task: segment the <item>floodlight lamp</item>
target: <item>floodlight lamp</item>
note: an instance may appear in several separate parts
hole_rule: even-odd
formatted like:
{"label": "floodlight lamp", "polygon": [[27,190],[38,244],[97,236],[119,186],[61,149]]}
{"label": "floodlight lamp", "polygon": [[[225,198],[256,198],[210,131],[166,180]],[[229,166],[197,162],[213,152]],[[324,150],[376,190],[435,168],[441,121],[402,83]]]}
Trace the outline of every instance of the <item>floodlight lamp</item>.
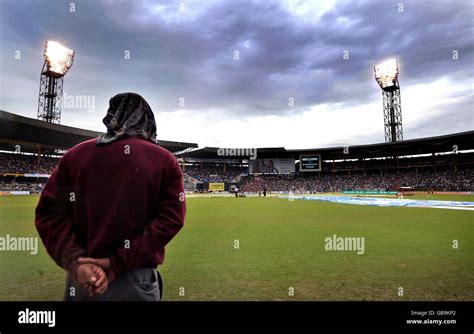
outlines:
{"label": "floodlight lamp", "polygon": [[375,78],[378,83],[383,90],[390,87],[396,86],[397,81],[399,73],[399,68],[397,59],[389,59],[380,64],[375,66],[374,69]]}
{"label": "floodlight lamp", "polygon": [[65,47],[59,43],[54,41],[46,41],[45,48],[44,56],[48,66],[48,71],[59,76],[64,76],[72,65],[74,57],[74,51],[69,49]]}

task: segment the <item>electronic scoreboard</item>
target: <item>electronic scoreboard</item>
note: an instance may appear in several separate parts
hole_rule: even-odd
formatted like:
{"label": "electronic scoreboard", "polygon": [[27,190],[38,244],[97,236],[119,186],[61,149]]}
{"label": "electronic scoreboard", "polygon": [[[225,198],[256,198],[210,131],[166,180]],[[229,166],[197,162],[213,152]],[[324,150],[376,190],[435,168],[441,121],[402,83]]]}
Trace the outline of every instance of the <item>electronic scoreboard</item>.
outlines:
{"label": "electronic scoreboard", "polygon": [[300,155],[300,162],[299,164],[300,168],[300,172],[306,172],[321,171],[322,164],[321,159],[321,155],[319,154],[304,154]]}

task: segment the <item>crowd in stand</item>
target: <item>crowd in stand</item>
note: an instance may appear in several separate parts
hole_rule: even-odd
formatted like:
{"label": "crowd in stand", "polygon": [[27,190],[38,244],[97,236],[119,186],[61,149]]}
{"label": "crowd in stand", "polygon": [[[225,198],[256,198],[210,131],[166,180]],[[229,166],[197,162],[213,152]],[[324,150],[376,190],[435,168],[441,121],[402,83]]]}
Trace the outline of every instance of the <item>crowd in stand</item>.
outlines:
{"label": "crowd in stand", "polygon": [[428,172],[414,172],[397,174],[395,173],[382,176],[378,174],[368,175],[360,174],[354,175],[330,174],[318,176],[310,176],[298,177],[293,179],[287,178],[276,178],[248,177],[243,180],[241,187],[245,192],[256,192],[261,191],[265,188],[269,191],[278,191],[300,193],[335,192],[354,190],[382,190],[382,191],[404,187],[410,187],[415,190],[458,191],[474,191],[474,171],[467,171],[453,172],[445,171],[436,173]]}
{"label": "crowd in stand", "polygon": [[231,165],[227,165],[224,172],[224,168],[223,164],[199,164],[195,165],[186,165],[184,169],[185,173],[197,179],[202,182],[234,182],[239,175],[248,171],[248,168],[237,166]]}
{"label": "crowd in stand", "polygon": [[42,191],[44,184],[39,182],[18,182],[13,180],[11,181],[0,181],[0,192],[2,191],[6,192],[15,191],[29,191],[33,193]]}
{"label": "crowd in stand", "polygon": [[456,154],[443,154],[432,156],[401,158],[397,160],[391,159],[378,159],[349,161],[324,162],[322,167],[324,172],[336,169],[341,170],[351,170],[374,169],[381,169],[392,168],[398,165],[400,167],[414,166],[443,165],[448,165],[457,162],[474,161],[474,153],[460,153]]}
{"label": "crowd in stand", "polygon": [[[326,170],[330,167],[344,169],[361,169],[376,166],[381,169],[388,164],[393,167],[393,160],[375,160],[370,161],[361,161],[325,163],[321,174],[309,174],[292,177],[272,176],[260,177],[244,176],[238,187],[246,192],[255,192],[262,191],[265,187],[267,191],[304,192],[335,192],[347,190],[385,190],[400,187],[409,187],[422,190],[457,191],[474,191],[474,171],[461,169],[458,173],[451,168],[447,167],[442,171],[433,172],[433,168],[418,168],[417,174],[412,167],[409,172],[402,169],[399,175],[394,169],[384,171],[384,177],[376,172],[369,173],[365,175],[361,172],[354,172],[350,175],[346,172],[331,173]],[[29,173],[50,174],[58,162],[58,158],[41,156],[39,160],[37,155],[0,153],[0,173],[28,174]],[[224,168],[224,164],[210,163],[199,163],[192,165],[185,165],[184,172],[202,182],[240,182],[239,176],[248,172],[248,167],[229,164]],[[444,156],[408,158],[400,159],[400,166],[429,163],[435,160],[437,164],[450,163],[455,159],[459,162],[474,160],[473,153]],[[0,183],[0,191],[25,190],[36,191],[41,188],[39,180],[19,182],[4,179]],[[40,181],[45,183],[45,179]]]}
{"label": "crowd in stand", "polygon": [[[8,173],[11,174],[43,174],[50,175],[52,171],[57,164],[59,160],[57,157],[51,157],[32,155],[17,153],[0,153],[0,174]],[[29,191],[34,193],[42,191],[46,178],[13,178],[9,177],[0,179],[0,191],[10,192],[11,191]]]}
{"label": "crowd in stand", "polygon": [[0,153],[0,173],[4,173],[25,174],[29,173],[50,174],[55,166],[56,166],[59,160],[58,158],[41,156],[38,160],[38,155],[29,155],[17,153]]}

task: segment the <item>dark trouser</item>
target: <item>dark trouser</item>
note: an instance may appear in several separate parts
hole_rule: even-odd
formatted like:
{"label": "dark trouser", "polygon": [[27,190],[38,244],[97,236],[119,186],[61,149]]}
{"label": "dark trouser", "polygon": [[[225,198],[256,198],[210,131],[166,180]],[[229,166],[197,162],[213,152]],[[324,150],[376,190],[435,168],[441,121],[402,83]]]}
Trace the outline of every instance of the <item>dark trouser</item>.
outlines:
{"label": "dark trouser", "polygon": [[159,301],[161,298],[162,285],[161,278],[157,270],[153,268],[141,268],[129,272],[125,272],[111,283],[106,291],[101,295],[90,297],[87,291],[77,282],[74,279],[70,273],[67,274],[64,301]]}

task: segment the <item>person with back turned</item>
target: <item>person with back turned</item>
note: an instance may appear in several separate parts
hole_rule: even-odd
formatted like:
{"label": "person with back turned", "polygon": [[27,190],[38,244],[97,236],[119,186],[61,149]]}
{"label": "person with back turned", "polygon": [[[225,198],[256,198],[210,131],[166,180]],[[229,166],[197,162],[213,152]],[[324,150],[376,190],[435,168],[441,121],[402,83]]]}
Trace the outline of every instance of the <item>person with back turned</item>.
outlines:
{"label": "person with back turned", "polygon": [[85,141],[72,148],[62,157],[45,186],[36,209],[36,228],[49,254],[57,264],[67,271],[66,286],[64,299],[68,301],[96,300],[117,301],[160,301],[162,291],[161,278],[155,268],[164,261],[165,247],[183,226],[186,208],[182,172],[174,155],[156,144],[156,126],[153,113],[149,105],[140,95],[132,93],[122,93],[111,98],[108,111],[103,121],[108,131],[98,138]]}

